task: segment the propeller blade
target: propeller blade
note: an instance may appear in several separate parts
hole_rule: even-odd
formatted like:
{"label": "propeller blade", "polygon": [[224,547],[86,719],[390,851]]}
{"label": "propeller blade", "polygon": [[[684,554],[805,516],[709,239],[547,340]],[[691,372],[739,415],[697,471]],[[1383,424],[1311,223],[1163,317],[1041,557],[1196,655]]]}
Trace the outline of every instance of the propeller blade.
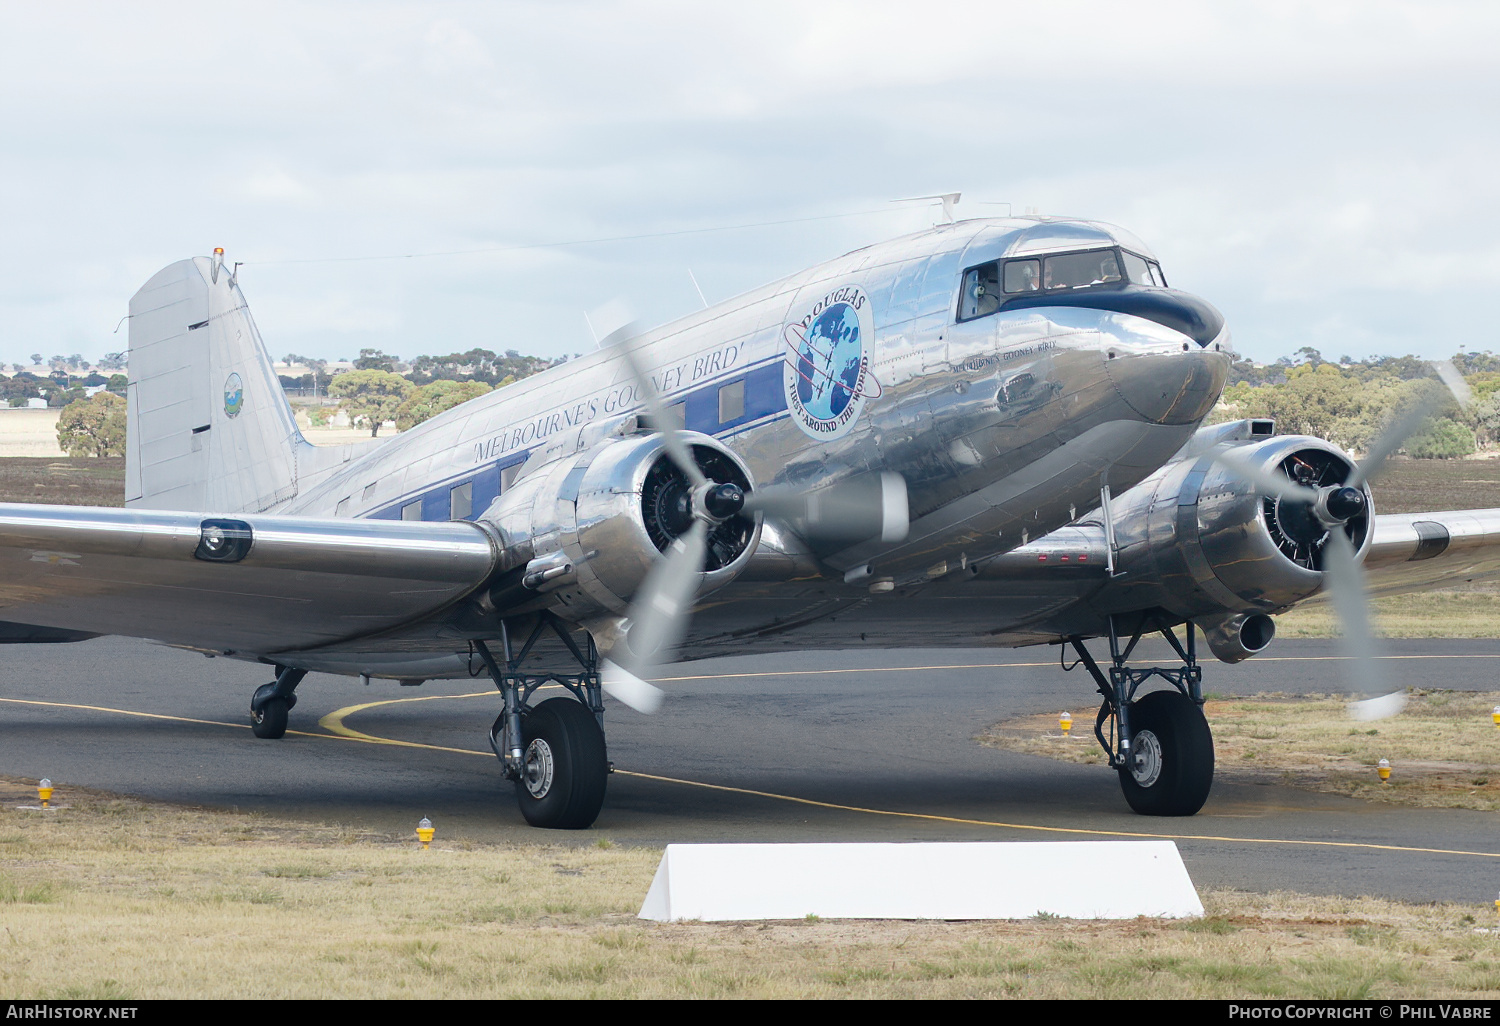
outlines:
{"label": "propeller blade", "polygon": [[1347,707],[1350,718],[1359,721],[1371,721],[1391,718],[1403,711],[1407,703],[1405,692],[1398,691],[1374,698],[1350,702]]}
{"label": "propeller blade", "polygon": [[1324,551],[1324,570],[1328,575],[1331,598],[1342,628],[1341,647],[1352,668],[1351,679],[1357,682],[1357,689],[1369,697],[1350,703],[1348,712],[1356,721],[1387,718],[1400,712],[1406,702],[1403,690],[1390,691],[1383,664],[1378,658],[1377,643],[1372,627],[1362,570],[1357,561],[1353,544],[1341,528],[1334,528],[1329,532]]}
{"label": "propeller blade", "polygon": [[664,699],[663,691],[620,666],[608,660],[603,660],[600,667],[602,688],[609,695],[637,712],[652,714],[659,710]]}
{"label": "propeller blade", "polygon": [[1259,491],[1281,498],[1310,502],[1315,502],[1319,497],[1319,491],[1292,481],[1279,471],[1265,467],[1230,448],[1223,448],[1216,455],[1217,461],[1246,480]]}
{"label": "propeller blade", "polygon": [[[1369,452],[1356,468],[1346,484],[1357,488],[1378,475],[1386,459],[1406,441],[1421,425],[1423,421],[1436,413],[1443,403],[1441,395],[1429,395],[1414,404],[1392,422],[1371,446]],[[1438,377],[1461,406],[1472,402],[1472,393],[1462,375],[1450,361],[1444,360],[1431,363]]]}
{"label": "propeller blade", "polygon": [[1463,376],[1449,360],[1442,360],[1432,364],[1438,376],[1461,406],[1467,406],[1473,402],[1472,392]]}
{"label": "propeller blade", "polygon": [[652,567],[628,613],[632,622],[626,641],[631,657],[630,669],[641,671],[656,663],[669,661],[684,633],[706,554],[707,525],[698,519],[686,533],[674,540],[664,557]]}
{"label": "propeller blade", "polygon": [[1350,487],[1359,488],[1367,481],[1378,475],[1386,459],[1408,439],[1434,410],[1437,403],[1431,399],[1414,404],[1395,418],[1372,444],[1365,458],[1358,464],[1345,484]]}
{"label": "propeller blade", "polygon": [[685,476],[693,490],[708,483],[707,479],[690,453],[653,383],[634,353],[627,335],[636,334],[636,326],[632,323],[612,333],[604,341],[618,350],[645,405],[655,428],[661,434],[667,455]]}
{"label": "propeller blade", "polygon": [[745,510],[794,523],[797,529],[811,538],[860,540],[878,535],[882,541],[900,541],[906,537],[910,526],[908,497],[905,481],[899,474],[887,472],[879,475],[854,478],[825,488],[806,490],[791,486],[769,486],[752,492],[746,499]]}

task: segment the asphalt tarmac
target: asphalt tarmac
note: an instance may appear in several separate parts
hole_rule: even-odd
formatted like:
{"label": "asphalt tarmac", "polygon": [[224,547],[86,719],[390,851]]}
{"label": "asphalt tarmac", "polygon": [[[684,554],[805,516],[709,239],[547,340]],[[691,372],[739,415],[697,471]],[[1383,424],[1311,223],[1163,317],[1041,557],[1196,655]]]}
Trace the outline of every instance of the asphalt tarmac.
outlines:
{"label": "asphalt tarmac", "polygon": [[[1491,903],[1500,887],[1500,819],[1491,813],[1410,808],[1310,793],[1279,785],[1218,781],[1204,811],[1188,819],[1148,819],[1129,812],[1112,772],[982,747],[972,738],[1001,719],[1069,709],[1085,728],[1097,703],[1085,672],[1061,673],[1055,649],[803,653],[683,664],[668,668],[663,711],[649,718],[608,701],[607,728],[614,773],[603,813],[589,832],[542,832],[525,826],[486,739],[500,702],[489,681],[433,682],[416,689],[313,674],[302,684],[286,739],[259,741],[248,731],[248,697],[271,676],[268,668],[115,638],[58,646],[6,646],[0,696],[0,775],[53,779],[61,800],[72,785],[188,804],[261,811],[405,834],[426,814],[446,838],[591,843],[603,835],[618,843],[648,845],[693,841],[1089,840],[1139,835],[1174,838],[1198,886]],[[1226,694],[1325,693],[1343,688],[1334,642],[1282,641],[1240,666],[1206,663],[1204,690]],[[1407,685],[1500,692],[1500,641],[1388,642],[1393,678]]]}

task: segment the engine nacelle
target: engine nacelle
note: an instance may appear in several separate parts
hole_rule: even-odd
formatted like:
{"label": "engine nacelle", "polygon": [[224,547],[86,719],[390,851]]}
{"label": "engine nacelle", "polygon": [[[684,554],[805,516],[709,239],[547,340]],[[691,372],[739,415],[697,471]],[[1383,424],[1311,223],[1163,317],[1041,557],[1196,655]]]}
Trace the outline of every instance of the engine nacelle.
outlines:
{"label": "engine nacelle", "polygon": [[[576,621],[599,615],[622,614],[663,552],[693,525],[690,486],[678,467],[667,456],[661,434],[651,433],[607,439],[574,456],[561,458],[534,474],[522,477],[491,506],[482,519],[499,529],[504,540],[503,564],[519,574],[502,606],[545,594],[547,602]],[[730,582],[748,563],[760,536],[760,515],[738,514],[718,524],[709,533],[700,595]],[[733,453],[709,436],[684,431],[681,436],[707,478],[716,482],[733,482],[749,493],[752,483],[747,469]]]}
{"label": "engine nacelle", "polygon": [[[1209,627],[1225,625],[1218,637],[1225,652],[1239,654],[1238,627],[1249,621],[1240,616],[1230,638],[1230,616],[1276,613],[1316,592],[1323,584],[1323,544],[1328,531],[1308,503],[1262,495],[1238,474],[1216,462],[1212,451],[1168,465],[1113,502],[1119,576],[1113,582],[1129,595],[1131,606],[1155,605]],[[1279,436],[1237,447],[1234,452],[1314,488],[1345,483],[1353,470],[1353,461],[1339,449],[1322,440],[1305,436]],[[1372,537],[1373,505],[1368,486],[1363,486],[1365,510],[1342,526],[1361,558]],[[1245,655],[1252,654],[1257,637],[1250,638]]]}

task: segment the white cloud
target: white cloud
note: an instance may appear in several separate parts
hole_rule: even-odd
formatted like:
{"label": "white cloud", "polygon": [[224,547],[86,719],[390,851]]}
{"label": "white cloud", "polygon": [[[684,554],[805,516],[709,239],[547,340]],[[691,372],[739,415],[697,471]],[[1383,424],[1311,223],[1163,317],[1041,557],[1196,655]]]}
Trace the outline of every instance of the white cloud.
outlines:
{"label": "white cloud", "polygon": [[883,208],[892,197],[962,188],[968,217],[994,213],[980,198],[1117,221],[1155,246],[1175,283],[1203,293],[1229,314],[1241,350],[1271,358],[1317,337],[1400,352],[1452,341],[1486,321],[1500,255],[1491,169],[1498,164],[1492,46],[1500,8],[1468,3],[1161,3],[1142,8],[1112,3],[862,2],[833,3],[261,3],[249,8],[91,3],[0,8],[0,357],[62,347],[95,356],[119,347],[109,332],[131,293],[160,265],[221,243],[241,260],[263,329],[301,352],[370,344],[405,354],[499,343],[551,353],[578,350],[582,308],[623,293],[648,320],[694,308],[687,265],[716,299],[913,226],[913,211],[746,231],[468,257],[293,265],[265,261],[464,250]]}

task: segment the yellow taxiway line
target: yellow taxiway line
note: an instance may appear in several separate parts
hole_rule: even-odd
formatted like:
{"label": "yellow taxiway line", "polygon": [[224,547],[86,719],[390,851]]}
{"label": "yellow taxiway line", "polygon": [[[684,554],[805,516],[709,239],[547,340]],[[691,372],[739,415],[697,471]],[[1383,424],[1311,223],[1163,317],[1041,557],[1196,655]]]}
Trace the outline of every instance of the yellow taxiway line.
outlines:
{"label": "yellow taxiway line", "polygon": [[[1184,841],[1207,841],[1234,844],[1282,845],[1448,855],[1500,859],[1500,853],[1356,842],[1301,839],[1221,836],[1063,827],[986,820],[853,806],[769,792],[647,773],[615,769],[619,775],[852,813],[972,826],[1058,834]],[[331,732],[325,734],[288,730],[287,734],[331,740],[341,740],[494,758],[491,752],[383,738],[354,730],[342,722],[347,716],[376,707],[427,701],[437,701],[498,696],[496,690],[456,695],[436,695],[383,700],[344,707],[323,717],[318,724]],[[7,698],[0,698],[0,702],[91,711],[203,725],[249,729],[249,725],[81,704]]]}

